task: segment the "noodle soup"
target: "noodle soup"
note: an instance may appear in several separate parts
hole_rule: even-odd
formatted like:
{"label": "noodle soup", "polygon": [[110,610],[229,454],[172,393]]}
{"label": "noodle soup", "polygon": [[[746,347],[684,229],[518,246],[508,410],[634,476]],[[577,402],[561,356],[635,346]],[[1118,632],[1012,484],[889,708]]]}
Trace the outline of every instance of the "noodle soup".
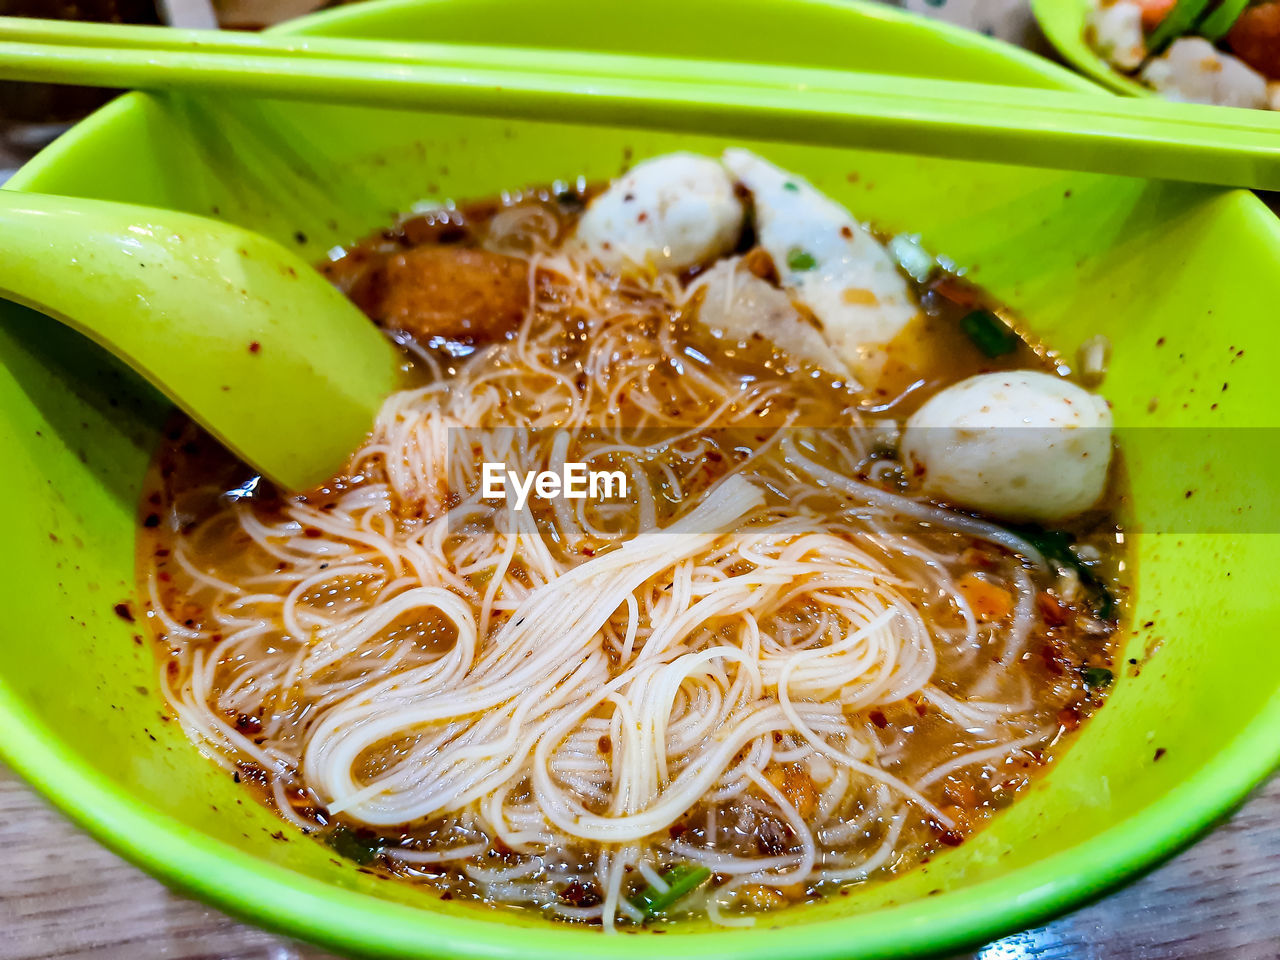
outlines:
{"label": "noodle soup", "polygon": [[[1106,405],[1064,374],[1065,363],[1015,335],[1006,311],[929,257],[912,237],[879,238],[803,180],[739,150],[722,160],[675,155],[649,161],[608,187],[529,191],[413,217],[349,250],[321,269],[404,348],[415,386],[391,397],[341,477],[302,495],[273,490],[187,423],[176,423],[158,457],[144,508],[140,587],[159,648],[167,706],[206,753],[289,822],[367,868],[438,889],[442,896],[520,907],[609,930],[701,913],[724,925],[750,925],[762,913],[907,870],[973,834],[1048,765],[1106,695],[1125,588]],[[577,464],[626,476],[626,495],[495,500],[483,487],[486,462],[521,476]]]}

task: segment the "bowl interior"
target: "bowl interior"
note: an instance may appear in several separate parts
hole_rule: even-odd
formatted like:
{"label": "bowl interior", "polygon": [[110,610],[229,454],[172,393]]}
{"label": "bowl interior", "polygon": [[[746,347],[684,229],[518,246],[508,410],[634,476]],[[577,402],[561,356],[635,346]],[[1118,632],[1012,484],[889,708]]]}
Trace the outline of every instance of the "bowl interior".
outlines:
{"label": "bowl interior", "polygon": [[1081,72],[1113,91],[1130,96],[1152,96],[1151,90],[1127,76],[1117,71],[1091,48],[1084,38],[1091,4],[1089,0],[1031,0],[1033,15],[1045,36],[1064,59]]}
{"label": "bowl interior", "polygon": [[[1264,321],[1280,298],[1280,229],[1251,195],[1120,178],[761,142],[747,144],[808,177],[883,230],[916,232],[1023,314],[1029,328],[1070,357],[1082,339],[1104,332],[1114,344],[1105,391],[1125,432],[1139,588],[1125,655],[1138,661],[1062,763],[978,838],[897,880],[767,918],[750,934],[691,925],[670,931],[661,948],[670,957],[873,957],[939,950],[1033,920],[1096,892],[1190,838],[1271,769],[1280,743],[1280,647],[1271,640],[1269,582],[1280,548],[1257,524],[1215,522],[1260,494],[1210,443],[1179,442],[1180,429],[1268,428],[1280,391],[1267,359],[1280,351],[1280,328]],[[9,761],[103,840],[163,877],[236,913],[348,951],[384,955],[496,957],[650,956],[648,936],[605,936],[439,899],[359,872],[263,811],[160,716],[152,651],[112,608],[133,595],[134,529],[140,481],[168,407],[151,389],[88,343],[43,317],[6,304],[0,312],[0,509],[10,549],[2,561],[9,613],[0,650],[0,747]],[[19,175],[16,188],[157,204],[221,217],[265,232],[316,258],[423,200],[483,195],[524,184],[613,175],[633,160],[672,148],[718,152],[721,140],[644,131],[231,99],[129,95],[83,123]],[[305,29],[364,36],[656,51],[883,70],[1083,90],[1088,83],[1015,49],[879,7],[824,0],[650,0],[643,11],[576,0],[534,5],[512,0],[392,1],[312,18]]]}

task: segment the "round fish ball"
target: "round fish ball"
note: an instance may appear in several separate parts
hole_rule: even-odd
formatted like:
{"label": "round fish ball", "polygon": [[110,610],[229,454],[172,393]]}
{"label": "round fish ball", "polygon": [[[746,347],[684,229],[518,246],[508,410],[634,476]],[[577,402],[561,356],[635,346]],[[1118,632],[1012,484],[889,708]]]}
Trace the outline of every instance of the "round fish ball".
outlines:
{"label": "round fish ball", "polygon": [[741,232],[745,212],[729,175],[717,160],[693,154],[677,153],[660,156],[638,164],[592,201],[578,223],[576,236],[591,254],[607,265],[631,264],[678,271],[714,259],[732,250]]}
{"label": "round fish ball", "polygon": [[1040,372],[1014,371],[976,375],[937,393],[907,420],[902,449],[908,466],[919,474],[925,492],[951,503],[1009,520],[1060,521],[1090,508],[1098,501],[1106,485],[1111,453],[1111,414],[1105,400],[1066,380]]}

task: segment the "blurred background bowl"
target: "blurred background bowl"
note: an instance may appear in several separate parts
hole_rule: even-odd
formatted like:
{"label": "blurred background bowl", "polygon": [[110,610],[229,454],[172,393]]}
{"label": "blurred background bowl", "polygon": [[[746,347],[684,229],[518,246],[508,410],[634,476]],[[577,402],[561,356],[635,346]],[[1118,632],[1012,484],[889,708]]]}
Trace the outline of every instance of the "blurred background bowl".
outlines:
{"label": "blurred background bowl", "polygon": [[1033,15],[1042,32],[1054,50],[1070,65],[1107,88],[1121,94],[1131,96],[1153,96],[1153,91],[1135,80],[1117,71],[1088,44],[1085,37],[1090,7],[1089,0],[1029,0]]}

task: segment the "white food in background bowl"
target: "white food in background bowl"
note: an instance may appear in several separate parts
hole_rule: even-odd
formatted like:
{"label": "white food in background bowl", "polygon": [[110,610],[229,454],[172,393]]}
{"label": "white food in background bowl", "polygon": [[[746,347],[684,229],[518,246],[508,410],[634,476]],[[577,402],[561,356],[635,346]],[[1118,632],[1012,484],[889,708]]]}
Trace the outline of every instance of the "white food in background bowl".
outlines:
{"label": "white food in background bowl", "polygon": [[949,502],[1007,520],[1060,521],[1087,510],[1097,502],[1106,486],[1111,452],[1111,414],[1105,400],[1070,382],[1044,373],[1020,370],[976,375],[940,391],[908,419],[901,449],[908,468],[919,473],[924,492]]}
{"label": "white food in background bowl", "polygon": [[1135,70],[1140,66],[1146,55],[1142,22],[1142,10],[1140,6],[1127,0],[1092,8],[1089,18],[1089,25],[1092,29],[1095,49],[1111,64],[1124,71]]}
{"label": "white food in background bowl", "polygon": [[894,338],[918,313],[904,277],[888,251],[841,206],[800,177],[776,167],[746,149],[727,149],[723,164],[750,191],[754,204],[757,239],[773,260],[782,286],[813,312],[821,324],[823,335],[844,363],[865,379],[875,379],[877,351]]}
{"label": "white food in background bowl", "polygon": [[730,252],[741,233],[744,209],[734,192],[734,183],[719,163],[708,157],[685,153],[671,153],[642,162],[612,183],[608,189],[590,203],[577,225],[576,238],[595,257],[608,266],[632,265],[679,271]]}
{"label": "white food in background bowl", "polygon": [[1169,100],[1260,109],[1269,108],[1267,80],[1236,57],[1219,50],[1203,37],[1183,37],[1173,42],[1163,55],[1150,61],[1141,72],[1141,80]]}

